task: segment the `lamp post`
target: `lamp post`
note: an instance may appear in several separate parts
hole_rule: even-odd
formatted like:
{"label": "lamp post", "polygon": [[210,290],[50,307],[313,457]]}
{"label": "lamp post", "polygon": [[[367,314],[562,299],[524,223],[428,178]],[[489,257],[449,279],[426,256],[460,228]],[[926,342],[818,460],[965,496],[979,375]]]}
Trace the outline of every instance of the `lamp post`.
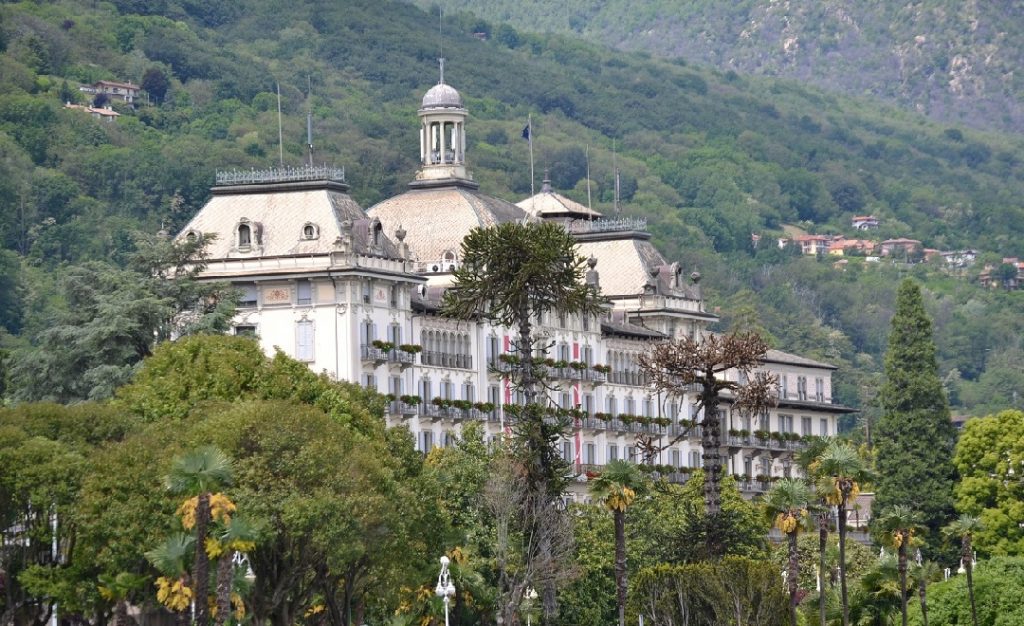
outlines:
{"label": "lamp post", "polygon": [[437,584],[435,588],[435,592],[437,596],[443,598],[445,613],[445,626],[449,626],[449,606],[451,597],[455,595],[455,587],[451,580],[450,573],[448,568],[450,561],[447,556],[442,556],[440,559],[441,568]]}
{"label": "lamp post", "polygon": [[536,590],[531,587],[528,587],[525,592],[524,602],[527,619],[527,626],[531,626],[531,621],[533,606],[538,597]]}

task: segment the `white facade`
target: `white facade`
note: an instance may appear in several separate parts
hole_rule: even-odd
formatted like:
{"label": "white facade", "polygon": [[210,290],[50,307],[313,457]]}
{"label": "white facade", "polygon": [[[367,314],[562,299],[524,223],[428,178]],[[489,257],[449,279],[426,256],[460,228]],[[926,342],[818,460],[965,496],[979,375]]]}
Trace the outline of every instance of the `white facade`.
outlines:
{"label": "white facade", "polygon": [[[255,335],[267,353],[279,350],[336,379],[353,381],[390,395],[387,423],[408,426],[422,452],[447,444],[469,420],[484,422],[489,441],[507,431],[502,405],[517,402],[502,356],[512,353],[513,332],[484,322],[451,320],[436,314],[440,295],[450,278],[450,267],[435,262],[442,248],[428,234],[445,222],[443,237],[464,236],[472,227],[527,217],[520,207],[480,194],[464,168],[464,109],[454,88],[429,91],[420,110],[422,169],[408,192],[363,212],[348,195],[341,173],[315,168],[221,175],[210,200],[178,237],[217,233],[204,278],[230,281],[244,294],[235,322],[235,333]],[[569,209],[553,215],[578,238],[580,254],[590,258],[588,280],[602,286],[612,305],[603,318],[548,315],[536,322],[541,344],[549,344],[550,402],[578,413],[561,451],[581,475],[614,459],[641,460],[643,439],[657,444],[658,452],[650,459],[674,480],[684,480],[691,469],[700,466],[699,416],[692,393],[673,398],[654,392],[640,371],[637,359],[657,340],[703,334],[716,317],[705,310],[697,272],[687,276],[652,247],[644,223],[629,219],[591,221],[597,213],[574,215],[571,203],[558,201]],[[761,418],[746,419],[724,407],[723,444],[728,450],[728,471],[739,476],[748,494],[768,489],[768,477],[790,474],[804,435],[834,435],[839,415],[850,410],[832,403],[831,366],[772,350],[764,367],[780,377],[780,405]],[[435,163],[430,149],[437,138],[442,156],[455,137],[454,159]],[[431,138],[451,122],[447,135]]]}

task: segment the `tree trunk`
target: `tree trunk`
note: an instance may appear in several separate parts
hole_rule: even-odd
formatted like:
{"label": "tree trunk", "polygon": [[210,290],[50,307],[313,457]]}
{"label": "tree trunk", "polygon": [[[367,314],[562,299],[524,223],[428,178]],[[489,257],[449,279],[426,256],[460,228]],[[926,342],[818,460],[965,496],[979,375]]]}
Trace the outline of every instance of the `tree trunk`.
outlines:
{"label": "tree trunk", "polygon": [[790,599],[790,614],[792,626],[797,626],[797,598],[799,579],[799,556],[797,539],[798,535],[796,531],[787,534],[789,550],[789,554],[787,578]]}
{"label": "tree trunk", "polygon": [[825,586],[826,556],[829,520],[827,514],[819,514],[819,570],[818,574],[819,600],[820,626],[826,626],[827,617],[826,614],[826,590]]}
{"label": "tree trunk", "polygon": [[972,622],[973,626],[978,626],[975,598],[973,584],[973,552],[971,544],[971,535],[965,535],[962,541],[962,560],[966,574],[968,591],[971,609]]}
{"label": "tree trunk", "polygon": [[217,613],[215,617],[215,622],[217,626],[221,626],[227,622],[231,613],[231,594],[233,574],[233,563],[234,551],[224,551],[217,562],[216,599]]}
{"label": "tree trunk", "polygon": [[627,587],[626,556],[625,521],[625,513],[617,510],[613,513],[615,537],[615,568],[616,596],[619,626],[625,626],[625,611]]}
{"label": "tree trunk", "polygon": [[709,559],[713,560],[721,556],[724,552],[717,518],[721,509],[721,489],[720,484],[722,467],[721,452],[720,422],[718,414],[718,398],[714,380],[714,372],[710,371],[705,374],[704,388],[702,393],[703,415],[701,433],[702,455],[704,478],[704,495],[707,518],[706,523],[706,549]]}
{"label": "tree trunk", "polygon": [[918,589],[922,618],[923,626],[928,626],[927,599],[926,597],[927,581],[923,575]]}
{"label": "tree trunk", "polygon": [[901,612],[902,626],[907,626],[907,606],[908,602],[907,597],[907,547],[906,545],[909,540],[908,536],[902,534],[902,540],[898,549],[898,567],[901,601]]}
{"label": "tree trunk", "polygon": [[130,624],[127,607],[127,601],[124,597],[116,601],[114,609],[113,622],[113,626],[128,626]]}
{"label": "tree trunk", "polygon": [[205,547],[205,541],[208,530],[210,515],[210,494],[205,492],[199,495],[195,513],[196,520],[195,525],[196,535],[193,582],[193,598],[195,605],[195,621],[198,626],[208,626],[209,620],[208,596],[209,590],[209,562]]}
{"label": "tree trunk", "polygon": [[842,607],[842,622],[843,626],[849,626],[849,609],[847,587],[845,542],[846,538],[846,495],[848,491],[844,490],[843,502],[838,507],[839,554],[840,570],[841,601]]}

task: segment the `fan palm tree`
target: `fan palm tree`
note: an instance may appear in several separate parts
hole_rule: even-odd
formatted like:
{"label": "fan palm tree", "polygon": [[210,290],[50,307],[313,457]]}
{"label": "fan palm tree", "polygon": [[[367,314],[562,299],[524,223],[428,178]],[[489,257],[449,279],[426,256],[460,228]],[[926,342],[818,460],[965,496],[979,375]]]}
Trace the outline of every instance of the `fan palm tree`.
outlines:
{"label": "fan palm tree", "polygon": [[128,600],[132,593],[141,588],[146,583],[146,577],[127,572],[123,572],[116,575],[103,574],[98,577],[100,582],[99,589],[100,594],[104,599],[115,602],[112,626],[130,626],[130,621],[128,615]]}
{"label": "fan palm tree", "polygon": [[962,514],[958,519],[947,525],[944,530],[949,537],[959,537],[961,541],[961,563],[965,570],[972,617],[973,626],[978,625],[973,584],[973,555],[972,540],[975,533],[982,529],[982,525],[978,517]]}
{"label": "fan palm tree", "polygon": [[777,482],[768,493],[764,500],[766,513],[780,531],[786,535],[788,543],[788,559],[787,578],[790,600],[790,614],[792,624],[797,624],[797,599],[799,571],[798,535],[801,529],[801,523],[807,514],[812,502],[812,491],[804,481],[786,478]]}
{"label": "fan palm tree", "polygon": [[591,490],[595,498],[600,501],[613,513],[615,533],[615,577],[617,592],[617,602],[619,626],[624,626],[627,582],[626,565],[625,512],[633,503],[636,497],[646,489],[646,478],[636,465],[622,460],[610,461],[601,474],[591,481]]}
{"label": "fan palm tree", "polygon": [[849,626],[849,605],[846,574],[846,553],[845,549],[847,510],[850,501],[859,494],[860,484],[867,480],[869,474],[865,464],[854,447],[848,443],[839,440],[830,442],[812,465],[812,470],[818,478],[817,488],[825,497],[826,502],[837,507],[838,516],[840,584],[843,617],[842,626]]}
{"label": "fan palm tree", "polygon": [[217,559],[216,596],[216,613],[214,617],[215,623],[219,626],[225,623],[231,613],[234,576],[234,562],[236,554],[246,554],[255,548],[256,534],[254,526],[247,520],[241,517],[233,517],[229,523],[222,526],[207,542],[206,549],[208,557]]}
{"label": "fan palm tree", "polygon": [[892,544],[897,549],[897,569],[899,580],[902,626],[907,626],[907,583],[908,549],[914,534],[921,528],[921,515],[906,505],[895,505],[881,512],[877,520],[879,529],[888,534]]}
{"label": "fan palm tree", "polygon": [[158,589],[157,598],[159,602],[175,613],[177,622],[181,624],[188,624],[187,610],[193,599],[193,587],[189,586],[189,580],[187,563],[189,556],[193,551],[195,540],[192,536],[182,533],[177,533],[167,538],[155,548],[145,553],[145,557],[161,575],[155,583]]}
{"label": "fan palm tree", "polygon": [[[928,626],[927,591],[928,584],[933,581],[938,579],[940,572],[938,565],[930,560],[919,564],[913,571],[913,577],[917,586],[922,616],[923,626]],[[920,554],[917,559],[920,561]]]}
{"label": "fan palm tree", "polygon": [[230,458],[215,446],[205,446],[175,459],[170,473],[166,478],[167,488],[176,495],[185,495],[196,499],[192,516],[187,515],[192,504],[188,501],[182,506],[184,524],[189,528],[188,520],[194,520],[195,540],[195,554],[193,562],[193,588],[199,597],[196,602],[195,619],[198,626],[207,626],[209,622],[209,607],[205,599],[209,586],[209,562],[205,547],[211,516],[210,496],[230,484],[232,476]]}

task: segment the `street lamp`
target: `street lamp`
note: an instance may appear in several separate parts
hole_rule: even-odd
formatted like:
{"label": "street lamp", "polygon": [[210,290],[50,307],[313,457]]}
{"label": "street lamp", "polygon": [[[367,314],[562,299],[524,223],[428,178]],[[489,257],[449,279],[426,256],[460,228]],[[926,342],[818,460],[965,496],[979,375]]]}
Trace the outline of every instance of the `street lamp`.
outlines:
{"label": "street lamp", "polygon": [[450,598],[454,596],[455,592],[455,586],[451,580],[450,573],[448,568],[450,561],[447,556],[442,556],[440,559],[441,568],[437,584],[435,588],[435,592],[437,596],[443,598],[445,613],[445,626],[449,626],[449,608]]}
{"label": "street lamp", "polygon": [[534,604],[538,597],[537,592],[532,587],[528,587],[525,592],[524,604],[526,609],[527,622],[527,626],[531,626],[531,618]]}

